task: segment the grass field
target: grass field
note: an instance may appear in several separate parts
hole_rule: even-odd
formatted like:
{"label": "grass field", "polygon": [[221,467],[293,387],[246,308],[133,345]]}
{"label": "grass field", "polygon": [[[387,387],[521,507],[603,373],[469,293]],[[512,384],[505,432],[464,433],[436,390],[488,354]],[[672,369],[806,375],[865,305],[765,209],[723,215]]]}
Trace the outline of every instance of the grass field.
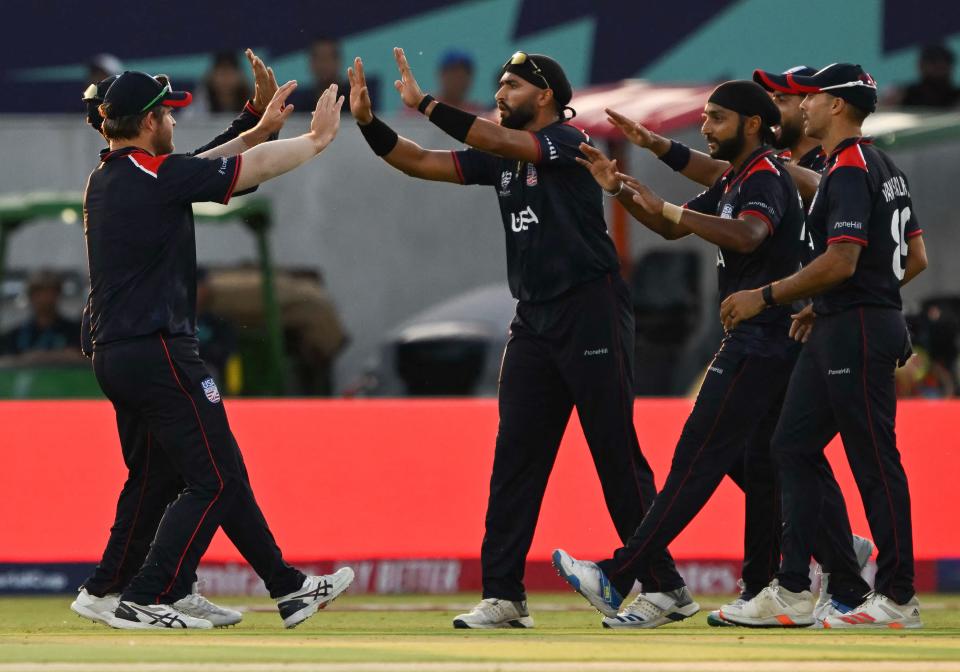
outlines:
{"label": "grass field", "polygon": [[360,670],[446,671],[635,670],[671,671],[776,670],[953,670],[960,671],[960,596],[921,595],[925,628],[918,631],[775,631],[707,627],[704,614],[720,600],[703,600],[704,612],[687,621],[651,631],[611,631],[600,628],[599,615],[574,594],[535,594],[529,602],[537,626],[535,630],[453,631],[450,618],[479,599],[476,595],[438,596],[352,596],[348,595],[295,630],[285,631],[270,601],[250,598],[224,599],[220,602],[247,608],[244,621],[234,628],[212,631],[130,633],[108,629],[75,616],[68,607],[71,598],[0,598],[0,671],[25,670],[76,672],[91,670],[221,670],[228,662],[230,670],[305,672]]}

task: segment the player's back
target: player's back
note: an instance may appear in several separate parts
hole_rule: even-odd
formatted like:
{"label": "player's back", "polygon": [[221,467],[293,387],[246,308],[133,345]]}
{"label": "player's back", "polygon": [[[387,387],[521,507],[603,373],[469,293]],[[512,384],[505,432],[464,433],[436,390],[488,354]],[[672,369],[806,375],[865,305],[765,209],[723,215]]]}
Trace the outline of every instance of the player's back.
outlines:
{"label": "player's back", "polygon": [[844,141],[832,155],[810,211],[810,224],[821,253],[831,244],[844,242],[860,245],[861,249],[854,275],[814,300],[817,313],[830,314],[858,306],[874,306],[901,309],[900,282],[904,276],[908,239],[921,233],[909,190],[909,184],[905,175],[886,154],[877,148],[867,138],[853,138]]}

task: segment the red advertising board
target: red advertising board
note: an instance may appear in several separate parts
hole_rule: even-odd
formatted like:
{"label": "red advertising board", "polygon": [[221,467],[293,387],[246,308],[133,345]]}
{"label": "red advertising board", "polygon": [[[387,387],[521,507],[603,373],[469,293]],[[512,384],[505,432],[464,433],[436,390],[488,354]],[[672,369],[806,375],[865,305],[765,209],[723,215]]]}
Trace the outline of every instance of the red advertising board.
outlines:
{"label": "red advertising board", "polygon": [[[497,421],[496,401],[481,400],[239,400],[226,402],[232,427],[242,449],[260,503],[288,560],[298,562],[356,559],[473,559],[478,556]],[[0,402],[0,518],[5,532],[0,538],[0,562],[87,562],[97,560],[106,539],[124,472],[112,409],[103,401]],[[906,401],[899,406],[897,434],[911,488],[917,559],[960,557],[955,507],[949,503],[960,470],[959,401]],[[575,414],[562,445],[546,496],[530,559],[545,562],[553,548],[560,546],[583,558],[603,557],[618,544]],[[732,484],[726,481],[696,520],[670,546],[678,560],[705,559],[737,560],[742,552],[743,498]],[[661,483],[691,404],[690,400],[637,400],[635,415],[641,445]],[[838,441],[827,450],[847,498],[854,531],[869,534],[859,497]],[[230,542],[219,533],[204,559],[221,562],[242,561]]]}

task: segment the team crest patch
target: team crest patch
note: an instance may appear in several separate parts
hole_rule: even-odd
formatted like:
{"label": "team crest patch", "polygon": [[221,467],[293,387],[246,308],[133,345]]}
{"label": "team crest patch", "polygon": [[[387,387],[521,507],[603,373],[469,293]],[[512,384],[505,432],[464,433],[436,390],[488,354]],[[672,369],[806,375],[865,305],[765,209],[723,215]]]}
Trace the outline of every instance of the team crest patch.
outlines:
{"label": "team crest patch", "polygon": [[206,398],[212,403],[216,403],[220,402],[221,398],[217,385],[212,377],[209,377],[202,381],[201,385],[204,391]]}
{"label": "team crest patch", "polygon": [[728,203],[729,204],[724,204],[720,217],[729,219],[733,217],[733,205]]}
{"label": "team crest patch", "polygon": [[501,177],[501,187],[504,191],[508,187],[512,178],[512,171],[503,171]]}
{"label": "team crest patch", "polygon": [[538,182],[537,172],[535,167],[532,163],[527,165],[526,181],[526,185],[530,187],[536,186]]}

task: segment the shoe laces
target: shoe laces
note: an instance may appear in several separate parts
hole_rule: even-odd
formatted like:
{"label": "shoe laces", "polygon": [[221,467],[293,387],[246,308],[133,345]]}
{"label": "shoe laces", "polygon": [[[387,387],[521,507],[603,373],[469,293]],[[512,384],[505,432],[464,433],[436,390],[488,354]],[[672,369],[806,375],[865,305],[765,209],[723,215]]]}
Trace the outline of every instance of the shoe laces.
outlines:
{"label": "shoe laces", "polygon": [[213,603],[200,593],[193,592],[181,600],[179,604],[199,612],[222,614],[226,613],[224,610]]}

